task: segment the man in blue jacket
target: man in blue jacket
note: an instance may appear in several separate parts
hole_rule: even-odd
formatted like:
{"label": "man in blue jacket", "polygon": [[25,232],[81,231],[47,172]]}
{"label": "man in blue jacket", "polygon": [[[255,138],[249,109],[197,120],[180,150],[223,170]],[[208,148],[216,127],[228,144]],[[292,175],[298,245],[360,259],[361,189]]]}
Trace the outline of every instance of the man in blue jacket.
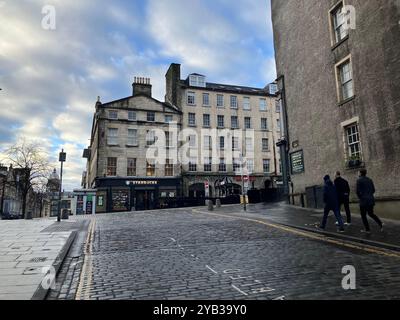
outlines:
{"label": "man in blue jacket", "polygon": [[369,215],[379,226],[382,232],[384,226],[382,222],[379,217],[374,214],[375,200],[374,193],[375,195],[375,187],[373,181],[367,177],[367,170],[363,168],[360,172],[360,176],[357,182],[357,195],[360,201],[360,210],[362,218],[365,228],[366,229],[361,231],[370,234],[370,227],[368,222],[367,215]]}
{"label": "man in blue jacket", "polygon": [[342,217],[340,213],[337,192],[335,187],[328,174],[324,178],[324,183],[325,183],[324,187],[323,198],[325,205],[324,214],[322,222],[320,228],[325,230],[327,221],[330,211],[333,211],[337,220],[339,227],[339,232],[344,232],[344,225]]}

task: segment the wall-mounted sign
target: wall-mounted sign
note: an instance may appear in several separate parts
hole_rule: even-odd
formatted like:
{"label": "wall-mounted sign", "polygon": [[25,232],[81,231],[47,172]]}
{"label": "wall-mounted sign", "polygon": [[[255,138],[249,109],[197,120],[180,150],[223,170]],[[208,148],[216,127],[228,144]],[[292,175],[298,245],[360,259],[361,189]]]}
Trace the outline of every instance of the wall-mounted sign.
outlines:
{"label": "wall-mounted sign", "polygon": [[291,173],[293,174],[297,174],[304,173],[305,169],[304,164],[304,157],[303,152],[302,150],[290,154],[291,169]]}
{"label": "wall-mounted sign", "polygon": [[137,185],[158,185],[158,181],[127,181],[127,185],[132,185],[130,184]]}

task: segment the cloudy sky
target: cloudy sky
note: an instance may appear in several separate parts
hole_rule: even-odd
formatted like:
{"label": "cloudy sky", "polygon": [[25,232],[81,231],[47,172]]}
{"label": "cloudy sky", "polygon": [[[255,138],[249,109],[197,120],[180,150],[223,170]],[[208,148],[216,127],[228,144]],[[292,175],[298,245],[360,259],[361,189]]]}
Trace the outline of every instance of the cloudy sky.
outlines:
{"label": "cloudy sky", "polygon": [[[164,77],[170,63],[182,63],[182,77],[193,72],[205,74],[208,81],[262,87],[275,79],[275,70],[269,0],[113,0],[0,0],[0,89],[0,152],[22,137],[39,141],[53,158],[54,164],[58,169],[57,154],[62,147],[69,153],[65,171],[65,187],[68,191],[80,186],[81,175],[85,168],[85,162],[82,158],[82,149],[88,145],[95,103],[98,95],[105,102],[131,95],[131,85],[134,76],[151,77],[154,95],[158,99],[163,100],[165,90]],[[55,6],[56,14],[56,30],[46,30],[41,26],[45,14],[41,11],[45,5]]]}

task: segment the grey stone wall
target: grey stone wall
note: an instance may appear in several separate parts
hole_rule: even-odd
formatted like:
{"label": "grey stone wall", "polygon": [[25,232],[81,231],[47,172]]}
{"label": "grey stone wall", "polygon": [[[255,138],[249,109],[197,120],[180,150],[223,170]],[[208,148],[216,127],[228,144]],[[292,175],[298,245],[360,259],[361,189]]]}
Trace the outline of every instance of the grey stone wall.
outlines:
{"label": "grey stone wall", "polygon": [[[296,192],[303,192],[307,186],[322,184],[322,177],[326,174],[334,175],[336,170],[342,171],[344,177],[350,181],[354,192],[358,171],[346,169],[346,147],[342,123],[350,119],[358,117],[365,166],[376,183],[378,198],[400,198],[400,23],[400,0],[347,0],[344,4],[354,6],[356,10],[356,30],[350,30],[348,39],[335,48],[332,47],[329,20],[329,10],[340,1],[300,0],[272,0],[272,13],[275,42],[276,59],[278,75],[285,75],[290,140],[299,142],[299,147],[290,151],[304,150],[305,173],[292,176]],[[338,104],[335,64],[348,55],[351,55],[355,90],[355,98],[349,102],[341,105]]]}

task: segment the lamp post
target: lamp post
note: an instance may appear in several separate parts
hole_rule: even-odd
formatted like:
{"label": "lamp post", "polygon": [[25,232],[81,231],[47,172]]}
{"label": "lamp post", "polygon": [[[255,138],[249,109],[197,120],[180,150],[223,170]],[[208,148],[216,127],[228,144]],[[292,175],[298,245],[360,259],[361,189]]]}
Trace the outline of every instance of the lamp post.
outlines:
{"label": "lamp post", "polygon": [[59,162],[61,163],[60,178],[59,198],[57,217],[57,221],[60,222],[61,220],[61,203],[62,187],[63,169],[63,164],[66,160],[66,154],[64,151],[64,149],[63,148],[59,155]]}
{"label": "lamp post", "polygon": [[[243,155],[244,154],[240,153],[241,171],[242,189],[243,202],[244,208],[243,206],[244,211],[247,211],[247,198],[246,200],[247,193],[245,190],[245,183],[244,178],[245,180],[244,173],[244,167],[245,169]],[[246,179],[248,179],[248,176],[246,172]],[[248,183],[246,180],[246,184]]]}

